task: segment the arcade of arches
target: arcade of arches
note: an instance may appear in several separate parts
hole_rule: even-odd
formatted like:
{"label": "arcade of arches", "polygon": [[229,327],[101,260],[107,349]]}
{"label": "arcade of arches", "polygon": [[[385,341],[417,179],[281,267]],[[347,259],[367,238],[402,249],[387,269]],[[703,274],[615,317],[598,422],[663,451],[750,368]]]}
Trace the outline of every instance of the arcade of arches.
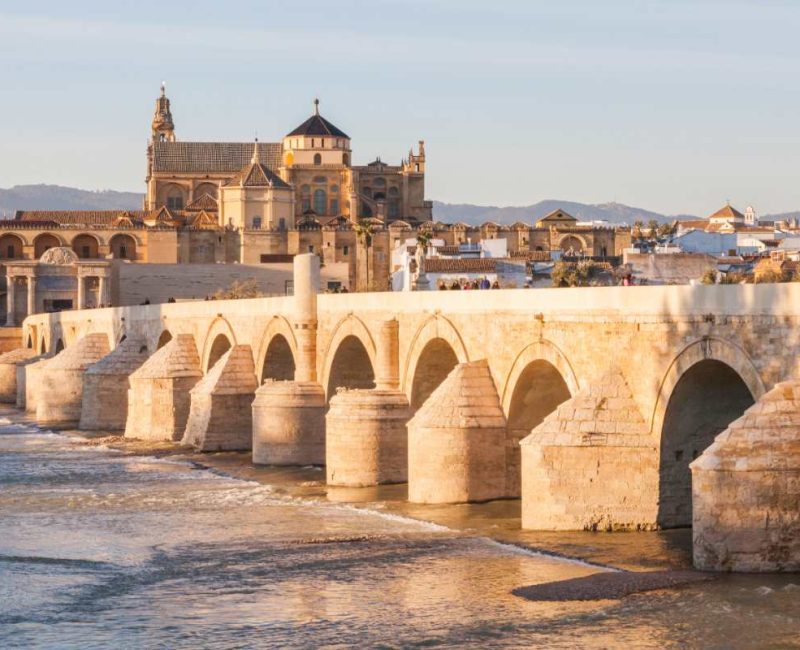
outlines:
{"label": "arcade of arches", "polygon": [[415,370],[412,386],[410,400],[412,411],[417,411],[433,392],[438,387],[457,364],[458,360],[455,353],[449,343],[441,338],[434,338],[426,344],[419,356]]}

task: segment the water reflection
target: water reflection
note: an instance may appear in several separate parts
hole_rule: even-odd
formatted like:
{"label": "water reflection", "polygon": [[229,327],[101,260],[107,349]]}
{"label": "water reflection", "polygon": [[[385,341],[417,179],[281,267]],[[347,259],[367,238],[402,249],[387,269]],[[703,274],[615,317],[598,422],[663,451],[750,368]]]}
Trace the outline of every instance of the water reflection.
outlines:
{"label": "water reflection", "polygon": [[[597,569],[504,546],[481,535],[481,529],[512,529],[513,501],[482,509],[443,507],[434,518],[441,524],[470,515],[475,534],[403,518],[416,510],[400,511],[390,504],[401,502],[402,485],[372,495],[388,514],[325,501],[325,488],[317,481],[300,488],[305,497],[283,486],[234,480],[181,461],[130,457],[101,449],[90,449],[35,430],[0,428],[0,646],[5,647],[370,647],[529,647],[597,647],[758,646],[787,644],[800,635],[800,599],[792,577],[734,577],[677,591],[634,596],[619,602],[531,603],[510,595],[513,587],[587,575]],[[562,546],[586,546],[585,537],[564,536]],[[597,552],[614,558],[613,546]]]}

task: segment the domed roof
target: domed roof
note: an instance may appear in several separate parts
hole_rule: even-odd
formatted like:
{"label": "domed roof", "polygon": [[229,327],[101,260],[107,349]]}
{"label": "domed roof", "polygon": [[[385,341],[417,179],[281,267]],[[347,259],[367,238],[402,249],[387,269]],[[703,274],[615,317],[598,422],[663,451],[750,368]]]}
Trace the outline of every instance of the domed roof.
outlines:
{"label": "domed roof", "polygon": [[286,136],[328,136],[348,138],[350,137],[319,114],[319,100],[315,98],[315,114],[313,115]]}
{"label": "domed roof", "polygon": [[71,248],[65,247],[54,247],[45,251],[41,256],[39,260],[39,264],[58,265],[69,265],[77,263],[79,259],[76,253]]}

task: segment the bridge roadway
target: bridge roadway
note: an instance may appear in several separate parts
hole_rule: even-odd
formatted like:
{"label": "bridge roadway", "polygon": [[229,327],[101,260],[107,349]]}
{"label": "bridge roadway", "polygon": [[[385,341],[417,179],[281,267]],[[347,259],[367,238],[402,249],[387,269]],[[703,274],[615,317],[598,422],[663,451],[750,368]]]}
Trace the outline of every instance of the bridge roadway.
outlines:
{"label": "bridge roadway", "polygon": [[800,563],[800,385],[797,365],[800,348],[800,283],[729,286],[669,286],[319,295],[318,257],[303,254],[295,260],[294,297],[180,303],[36,314],[23,321],[23,349],[0,356],[0,395],[12,395],[46,426],[125,430],[127,436],[178,440],[204,450],[252,448],[255,463],[325,463],[329,483],[351,485],[409,481],[409,499],[420,502],[463,502],[522,496],[522,527],[538,529],[638,530],[693,525],[697,567],[731,570],[798,570]]}

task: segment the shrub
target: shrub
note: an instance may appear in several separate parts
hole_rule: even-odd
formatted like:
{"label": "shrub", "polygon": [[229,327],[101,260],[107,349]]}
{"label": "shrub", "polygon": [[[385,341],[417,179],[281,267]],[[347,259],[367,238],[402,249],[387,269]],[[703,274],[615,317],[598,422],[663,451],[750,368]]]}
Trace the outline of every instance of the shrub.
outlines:
{"label": "shrub", "polygon": [[227,288],[217,290],[212,297],[219,300],[231,299],[254,298],[264,296],[261,291],[255,278],[251,278],[247,280],[237,280],[230,284]]}

